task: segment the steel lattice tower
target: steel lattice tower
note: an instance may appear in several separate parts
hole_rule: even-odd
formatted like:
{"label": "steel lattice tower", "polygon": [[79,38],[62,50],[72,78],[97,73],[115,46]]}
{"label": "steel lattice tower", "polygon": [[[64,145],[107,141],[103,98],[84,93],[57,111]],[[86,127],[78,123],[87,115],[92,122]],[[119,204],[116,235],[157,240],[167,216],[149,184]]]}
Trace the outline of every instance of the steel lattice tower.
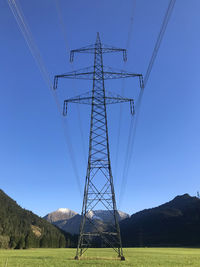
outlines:
{"label": "steel lattice tower", "polygon": [[[67,112],[67,103],[74,103],[87,104],[91,105],[91,118],[90,129],[89,148],[88,163],[85,184],[82,211],[82,218],[76,256],[75,259],[77,259],[90,247],[98,244],[101,246],[112,247],[117,253],[121,260],[124,260],[118,218],[118,213],[116,203],[111,167],[109,145],[107,118],[107,114],[106,105],[111,104],[129,102],[132,116],[134,113],[134,104],[133,99],[126,98],[113,94],[105,92],[104,80],[111,79],[134,77],[139,77],[140,85],[141,89],[143,86],[143,79],[141,74],[130,73],[125,71],[114,71],[109,67],[106,68],[103,64],[103,53],[122,52],[124,61],[127,59],[126,50],[109,46],[103,45],[100,40],[99,34],[98,32],[95,44],[71,51],[70,56],[70,61],[73,61],[74,53],[90,53],[94,54],[94,66],[60,75],[56,75],[54,79],[54,89],[56,89],[58,84],[58,78],[84,79],[93,80],[93,86],[92,91],[86,93],[63,101],[64,103],[63,112],[65,116]],[[106,229],[96,223],[98,220],[91,219],[91,213],[95,214],[95,211],[99,205],[105,210],[109,211],[112,219],[107,225]]]}

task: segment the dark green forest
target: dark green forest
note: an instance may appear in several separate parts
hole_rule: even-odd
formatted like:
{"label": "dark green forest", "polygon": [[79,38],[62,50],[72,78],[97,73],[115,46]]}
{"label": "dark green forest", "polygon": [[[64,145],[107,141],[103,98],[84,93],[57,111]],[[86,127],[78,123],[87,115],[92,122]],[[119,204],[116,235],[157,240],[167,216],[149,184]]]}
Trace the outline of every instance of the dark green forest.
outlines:
{"label": "dark green forest", "polygon": [[155,247],[159,246],[162,247],[200,247],[200,199],[196,197],[192,197],[186,194],[176,197],[172,200],[162,205],[155,208],[149,209],[144,210],[134,214],[131,217],[120,222],[120,226],[123,245],[127,247],[136,247],[140,246]]}
{"label": "dark green forest", "polygon": [[45,220],[36,215],[30,211],[23,209],[12,199],[1,190],[0,191],[0,248],[11,248],[15,249],[36,248],[54,248],[71,247],[75,246],[76,241],[76,237],[71,236],[71,235],[64,232],[54,226]]}

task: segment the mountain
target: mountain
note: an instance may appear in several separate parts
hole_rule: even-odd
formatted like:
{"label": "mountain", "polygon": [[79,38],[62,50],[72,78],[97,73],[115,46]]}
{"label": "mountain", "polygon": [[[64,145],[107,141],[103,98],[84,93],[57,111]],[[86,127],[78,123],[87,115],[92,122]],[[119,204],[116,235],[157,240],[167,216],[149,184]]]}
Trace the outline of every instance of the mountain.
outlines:
{"label": "mountain", "polygon": [[65,208],[61,208],[57,210],[48,214],[44,217],[48,222],[53,223],[57,221],[63,220],[67,220],[71,218],[77,214],[77,213],[69,209]]}
{"label": "mountain", "polygon": [[176,197],[172,200],[162,205],[155,208],[149,209],[144,210],[134,214],[130,217],[120,222],[120,226],[123,246],[200,246],[200,199],[196,197],[192,197],[187,194]]}
{"label": "mountain", "polygon": [[[56,222],[56,225],[61,229],[69,233],[74,234],[79,234],[80,227],[82,216],[78,214],[76,215],[70,219],[65,221],[60,221]],[[91,219],[95,221],[95,226],[101,231],[105,231],[107,228],[107,224],[101,220],[100,220],[96,218],[95,219]],[[89,232],[93,232],[97,230],[96,229],[92,224],[87,221],[86,220],[85,230]]]}
{"label": "mountain", "polygon": [[[106,210],[95,210],[97,211],[90,212],[90,217],[93,219],[97,219],[102,220],[102,221],[107,223],[113,220],[114,219],[112,213],[110,211]],[[123,220],[123,219],[131,217],[130,216],[130,215],[121,211],[118,211],[117,213],[117,217],[119,221]]]}
{"label": "mountain", "polygon": [[70,234],[66,234],[45,220],[39,217],[30,211],[23,209],[12,199],[1,190],[0,191],[0,248],[24,248],[47,247],[65,247],[67,242],[68,247],[70,244],[70,242],[74,242]]}
{"label": "mountain", "polygon": [[[71,234],[78,234],[79,232],[81,220],[82,216],[77,213],[70,211],[72,210],[66,209],[58,209],[58,210],[48,214],[43,218],[51,222],[58,227],[63,230]],[[111,212],[107,210],[98,210],[94,211],[90,211],[88,215],[89,218],[95,221],[95,224],[98,229],[104,230],[108,229],[110,220],[111,221],[113,221],[113,216]],[[129,215],[121,211],[118,211],[117,216],[119,221],[120,221],[126,218],[129,218]],[[86,223],[86,229],[91,232],[95,230],[91,223]],[[66,217],[63,211],[66,210]],[[59,218],[64,218],[62,219]]]}

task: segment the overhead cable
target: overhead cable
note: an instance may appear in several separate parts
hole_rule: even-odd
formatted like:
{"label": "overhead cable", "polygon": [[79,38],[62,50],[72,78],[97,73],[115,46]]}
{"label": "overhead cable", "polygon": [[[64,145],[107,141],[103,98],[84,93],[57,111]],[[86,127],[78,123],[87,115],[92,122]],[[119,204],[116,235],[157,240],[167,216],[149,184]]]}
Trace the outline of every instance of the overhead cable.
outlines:
{"label": "overhead cable", "polygon": [[[118,170],[119,149],[120,142],[121,128],[121,124],[123,116],[123,105],[120,105],[119,110],[119,116],[117,133],[117,137],[115,157],[114,172],[114,180],[116,184],[116,181]],[[128,32],[128,36],[126,44],[126,50],[130,49],[129,48],[132,36],[133,26],[134,20],[134,16],[136,5],[136,0],[133,0],[132,2],[131,15],[129,27]],[[125,79],[123,79],[122,82],[121,94],[123,97],[124,93],[125,83]],[[126,61],[124,61],[124,68],[125,70]]]}
{"label": "overhead cable", "polygon": [[158,36],[153,52],[147,69],[146,73],[144,77],[144,86],[145,88],[148,81],[151,71],[157,55],[159,49],[164,35],[170,18],[175,4],[176,0],[170,0],[167,10],[165,14],[163,22],[159,33]]}
{"label": "overhead cable", "polygon": [[[61,31],[63,35],[67,50],[70,56],[70,48],[68,42],[68,38],[66,30],[66,26],[64,20],[61,7],[60,2],[59,0],[55,0],[57,13],[61,30]],[[82,122],[81,117],[79,105],[76,105],[78,119],[79,123],[78,122],[81,137],[81,141],[83,153],[83,157],[85,162],[86,165],[87,163],[87,155],[85,145],[85,138],[84,138]],[[76,88],[76,82],[74,79],[74,84],[75,94],[78,94]],[[71,70],[74,71],[74,67],[73,64],[70,64]]]}
{"label": "overhead cable", "polygon": [[[20,29],[27,44],[32,55],[35,60],[38,67],[42,75],[42,76],[51,92],[52,93],[58,109],[59,113],[62,114],[62,109],[59,102],[58,98],[54,90],[53,89],[53,84],[52,84],[50,76],[45,66],[43,61],[39,50],[35,42],[30,29],[23,13],[17,0],[7,0],[9,7],[13,14]],[[72,144],[70,141],[70,137],[66,124],[63,117],[62,118],[62,122],[66,141],[68,149],[70,153],[70,158],[77,182],[80,193],[81,195],[82,193],[80,179],[78,173],[73,150]]]}
{"label": "overhead cable", "polygon": [[[152,68],[154,63],[164,35],[170,18],[175,4],[176,0],[170,0],[162,23],[155,45],[146,73],[144,77],[144,87],[141,91],[138,100],[138,107],[136,108],[136,112],[135,117],[136,115],[135,122],[132,118],[133,121],[131,123],[129,133],[127,150],[125,159],[125,163],[123,171],[122,179],[122,183],[120,188],[120,192],[119,205],[121,204],[121,201],[125,192],[128,176],[128,174],[132,157],[134,147],[136,132],[137,127],[139,118],[140,110],[144,88],[146,87]],[[132,136],[130,136],[130,132],[132,132]]]}
{"label": "overhead cable", "polygon": [[133,151],[135,143],[136,132],[138,124],[140,111],[141,107],[142,99],[144,91],[144,89],[141,89],[139,95],[137,103],[135,109],[135,114],[131,119],[131,121],[129,129],[128,140],[125,158],[124,166],[122,174],[122,178],[121,182],[119,198],[119,207],[120,207],[126,188],[130,166],[131,161],[133,156]]}

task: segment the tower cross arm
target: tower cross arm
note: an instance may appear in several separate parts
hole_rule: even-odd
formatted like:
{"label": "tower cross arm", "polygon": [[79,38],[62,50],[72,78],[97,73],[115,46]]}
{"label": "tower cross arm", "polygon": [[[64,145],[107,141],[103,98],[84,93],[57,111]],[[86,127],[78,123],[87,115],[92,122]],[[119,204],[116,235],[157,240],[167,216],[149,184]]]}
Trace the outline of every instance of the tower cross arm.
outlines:
{"label": "tower cross arm", "polygon": [[118,72],[104,71],[104,79],[118,79],[122,78],[137,77],[142,77],[142,74],[133,73],[129,72],[125,72],[125,71]]}
{"label": "tower cross arm", "polygon": [[[100,49],[102,54],[109,53],[118,52],[122,52],[123,54],[123,60],[126,61],[127,61],[127,53],[126,49],[121,48],[117,48],[115,47],[102,44]],[[74,54],[77,53],[83,53],[90,54],[94,54],[96,47],[95,43],[94,45],[90,45],[77,49],[75,49],[70,51],[70,62],[73,62],[74,58]]]}
{"label": "tower cross arm", "polygon": [[140,74],[129,72],[122,70],[118,70],[116,71],[109,67],[105,67],[103,71],[104,72],[95,72],[94,68],[92,67],[88,67],[83,69],[82,69],[59,75],[56,75],[54,78],[54,89],[57,89],[58,81],[59,78],[78,79],[88,80],[92,80],[95,78],[96,80],[104,78],[104,80],[113,79],[129,78],[134,77],[138,77],[140,82],[140,87],[143,88],[144,88],[143,80],[143,76],[144,75]]}
{"label": "tower cross arm", "polygon": [[106,105],[111,104],[123,103],[128,102],[130,103],[130,110],[132,115],[134,115],[134,100],[129,98],[125,98],[117,95],[115,96],[106,96],[100,99],[92,96],[89,91],[88,93],[64,100],[63,113],[64,116],[67,115],[67,109],[68,103],[74,103],[90,105],[98,105],[96,106],[104,105],[104,100]]}
{"label": "tower cross arm", "polygon": [[78,49],[74,49],[70,51],[70,62],[73,62],[74,58],[74,54],[76,53],[80,53],[93,54],[95,50],[95,45],[89,45]]}
{"label": "tower cross arm", "polygon": [[111,46],[106,45],[102,45],[102,53],[109,53],[118,52],[122,52],[123,54],[123,60],[126,61],[127,61],[127,50],[122,48],[118,48]]}

